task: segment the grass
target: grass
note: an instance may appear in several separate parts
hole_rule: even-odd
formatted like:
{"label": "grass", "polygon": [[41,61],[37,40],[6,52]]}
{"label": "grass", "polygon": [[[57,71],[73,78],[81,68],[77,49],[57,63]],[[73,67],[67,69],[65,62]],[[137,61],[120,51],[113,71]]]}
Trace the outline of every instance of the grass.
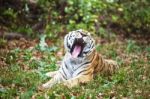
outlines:
{"label": "grass", "polygon": [[2,56],[7,65],[0,67],[0,97],[3,99],[8,99],[17,98],[26,99],[33,98],[38,99],[51,98],[49,99],[56,98],[65,98],[69,99],[84,98],[84,99],[89,98],[117,98],[143,99],[150,99],[150,61],[149,63],[150,57],[150,46],[141,46],[137,45],[135,41],[131,40],[121,41],[117,40],[111,40],[111,42],[107,42],[103,44],[97,44],[97,51],[101,53],[105,58],[110,58],[119,62],[120,68],[117,73],[110,77],[108,77],[97,75],[94,80],[85,85],[80,85],[75,87],[71,89],[66,88],[65,86],[59,85],[54,86],[52,89],[42,91],[38,91],[37,88],[40,85],[50,79],[45,76],[44,74],[49,71],[57,70],[57,66],[56,64],[60,57],[57,53],[60,53],[61,48],[59,43],[61,42],[59,41],[52,45],[54,46],[41,46],[43,41],[36,45],[32,48],[24,48],[26,49],[15,48],[11,50]]}

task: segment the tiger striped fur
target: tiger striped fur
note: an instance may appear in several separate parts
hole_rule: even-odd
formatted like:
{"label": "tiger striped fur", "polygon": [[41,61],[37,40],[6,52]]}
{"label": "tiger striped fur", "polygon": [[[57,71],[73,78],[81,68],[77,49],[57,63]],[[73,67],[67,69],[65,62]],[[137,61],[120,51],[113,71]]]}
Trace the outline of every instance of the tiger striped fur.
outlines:
{"label": "tiger striped fur", "polygon": [[99,73],[102,74],[113,74],[116,70],[118,67],[117,62],[116,62],[112,60],[108,60],[104,59],[101,55],[96,52],[95,47],[95,42],[93,38],[91,36],[89,32],[85,31],[80,29],[81,30],[72,31],[68,33],[65,37],[64,41],[64,45],[66,50],[66,53],[63,59],[62,64],[59,69],[60,70],[56,71],[50,72],[46,74],[47,76],[52,77],[52,79],[46,83],[41,86],[44,88],[50,88],[57,83],[61,83],[69,87],[72,87],[77,85],[81,83],[86,83],[92,80],[95,75]]}

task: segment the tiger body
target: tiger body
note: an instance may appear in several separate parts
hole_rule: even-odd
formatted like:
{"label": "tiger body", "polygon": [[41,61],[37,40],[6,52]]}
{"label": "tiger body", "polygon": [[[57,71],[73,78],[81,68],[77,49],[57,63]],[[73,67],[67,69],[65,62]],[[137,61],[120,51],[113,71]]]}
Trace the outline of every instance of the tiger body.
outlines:
{"label": "tiger body", "polygon": [[[71,32],[65,36],[64,44],[66,49],[66,53],[64,57],[61,65],[58,71],[56,71],[50,72],[46,74],[47,76],[52,77],[52,79],[46,83],[41,86],[44,88],[50,88],[54,85],[58,83],[62,83],[67,86],[69,87],[73,87],[80,84],[81,83],[86,83],[92,80],[96,74],[108,74],[110,75],[114,73],[118,68],[117,62],[116,62],[112,60],[108,60],[104,59],[101,55],[96,52],[95,47],[95,43],[94,39],[89,35],[87,31],[80,30],[76,30]],[[84,45],[82,49],[82,44],[81,45],[77,43],[81,43],[81,42],[85,42],[83,44]],[[69,38],[72,39],[69,37],[73,37],[73,40],[69,42]],[[77,44],[75,44],[75,40]],[[74,33],[74,37],[73,35]],[[86,38],[87,37],[89,38]]]}

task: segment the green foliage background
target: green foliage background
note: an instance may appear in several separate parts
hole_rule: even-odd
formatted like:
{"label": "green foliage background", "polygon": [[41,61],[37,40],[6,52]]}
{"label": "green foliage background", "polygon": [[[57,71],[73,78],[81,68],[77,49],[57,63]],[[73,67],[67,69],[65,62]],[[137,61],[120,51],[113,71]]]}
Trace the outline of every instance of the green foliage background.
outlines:
{"label": "green foliage background", "polygon": [[119,28],[131,33],[134,32],[145,33],[145,34],[149,32],[150,24],[150,1],[148,0],[115,0],[37,0],[33,7],[33,4],[28,2],[28,0],[23,0],[16,8],[15,1],[17,4],[18,0],[2,0],[3,5],[0,10],[1,11],[0,18],[1,24],[4,25],[13,31],[23,32],[29,34],[29,35],[33,33],[34,32],[32,26],[38,22],[42,22],[44,23],[44,27],[43,27],[45,31],[42,32],[46,33],[50,37],[57,37],[61,30],[61,33],[68,31],[77,29],[81,28],[86,30],[91,31],[99,35],[99,34],[103,33],[103,30],[111,28]]}

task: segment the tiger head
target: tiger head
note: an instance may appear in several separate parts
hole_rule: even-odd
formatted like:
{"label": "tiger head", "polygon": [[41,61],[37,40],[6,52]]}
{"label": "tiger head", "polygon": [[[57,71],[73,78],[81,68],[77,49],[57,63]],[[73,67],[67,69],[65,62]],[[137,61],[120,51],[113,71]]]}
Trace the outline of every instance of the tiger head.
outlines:
{"label": "tiger head", "polygon": [[95,48],[95,40],[91,37],[90,33],[81,29],[80,30],[72,31],[68,33],[65,37],[64,41],[64,45],[67,52],[69,52],[72,56],[73,58],[84,57],[85,57],[91,54]]}

